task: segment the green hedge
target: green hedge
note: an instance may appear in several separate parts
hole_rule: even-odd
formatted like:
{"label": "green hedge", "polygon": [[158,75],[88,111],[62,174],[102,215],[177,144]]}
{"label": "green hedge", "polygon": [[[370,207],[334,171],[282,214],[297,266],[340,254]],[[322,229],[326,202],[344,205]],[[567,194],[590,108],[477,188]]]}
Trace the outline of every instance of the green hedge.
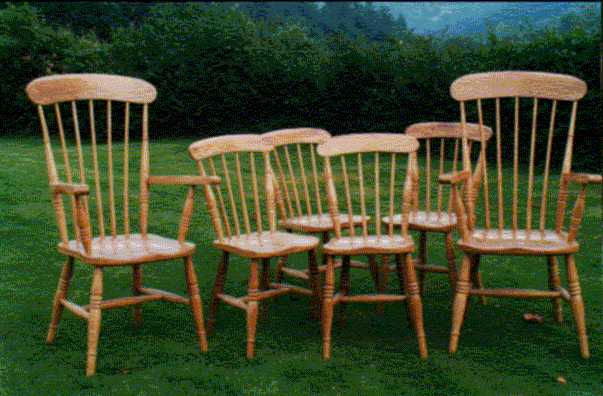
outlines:
{"label": "green hedge", "polygon": [[[254,20],[238,11],[219,6],[186,3],[181,5],[161,4],[151,7],[150,15],[141,25],[118,29],[108,42],[100,42],[93,35],[79,36],[67,30],[50,28],[29,5],[10,5],[0,11],[0,59],[5,77],[0,88],[0,114],[5,120],[2,134],[20,133],[35,121],[35,112],[26,99],[23,90],[28,81],[40,75],[67,72],[107,72],[144,78],[157,86],[159,95],[151,114],[156,133],[168,136],[185,135],[199,137],[236,132],[259,132],[274,128],[304,125],[322,127],[336,133],[363,131],[401,131],[411,123],[429,120],[459,120],[458,107],[449,94],[450,82],[463,74],[492,70],[536,70],[571,74],[586,80],[590,91],[580,106],[576,144],[576,160],[590,169],[600,169],[601,106],[599,66],[600,48],[600,29],[588,31],[578,25],[571,29],[542,31],[502,38],[492,34],[484,41],[469,37],[441,38],[420,36],[409,32],[377,42],[336,34],[325,38],[311,35],[304,27],[293,24],[279,25]],[[544,116],[539,125],[547,125]],[[529,117],[521,125],[529,125]],[[527,126],[521,133],[530,133]]]}

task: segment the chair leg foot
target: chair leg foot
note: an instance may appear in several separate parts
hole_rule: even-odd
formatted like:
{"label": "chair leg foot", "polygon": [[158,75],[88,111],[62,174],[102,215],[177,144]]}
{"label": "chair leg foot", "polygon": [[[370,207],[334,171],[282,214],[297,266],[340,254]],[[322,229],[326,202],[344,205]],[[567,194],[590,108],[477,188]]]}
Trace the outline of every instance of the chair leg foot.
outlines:
{"label": "chair leg foot", "polygon": [[93,275],[93,279],[91,289],[90,303],[88,323],[87,357],[86,376],[90,376],[94,375],[96,371],[97,351],[101,322],[101,311],[100,304],[102,300],[103,286],[103,271],[102,267],[95,267]]}
{"label": "chair leg foot", "polygon": [[586,332],[584,305],[582,297],[580,284],[574,256],[572,255],[566,256],[567,275],[571,300],[571,305],[572,311],[576,325],[580,347],[581,356],[587,360],[590,356],[587,333]]}
{"label": "chair leg foot", "polygon": [[[556,256],[547,256],[548,265],[549,285],[550,290],[555,290],[561,286],[560,276],[558,262]],[[562,303],[561,298],[553,298],[552,301],[553,315],[555,322],[559,323],[563,323],[563,316]]]}
{"label": "chair leg foot", "polygon": [[200,296],[197,278],[194,268],[192,257],[189,256],[184,259],[185,263],[185,272],[191,309],[193,316],[200,348],[202,352],[207,352],[208,347],[202,309],[202,304]]}
{"label": "chair leg foot", "polygon": [[453,304],[452,321],[451,331],[449,345],[449,352],[454,354],[457,350],[460,333],[465,314],[465,310],[469,293],[471,286],[470,274],[471,266],[471,258],[466,255],[463,258],[459,275],[456,286],[456,291]]}
{"label": "chair leg foot", "polygon": [[248,285],[248,300],[246,313],[247,333],[247,345],[246,356],[249,360],[255,357],[255,343],[257,323],[258,313],[259,308],[258,293],[259,282],[258,275],[258,261],[251,259],[250,270]]}
{"label": "chair leg foot", "polygon": [[331,337],[333,316],[334,306],[333,302],[334,284],[334,261],[333,256],[327,254],[327,267],[325,276],[324,293],[323,303],[322,326],[323,345],[322,356],[325,361],[331,358]]}
{"label": "chair leg foot", "polygon": [[63,311],[63,306],[60,301],[62,299],[66,297],[73,272],[73,263],[74,261],[72,257],[68,257],[62,269],[53,301],[51,316],[51,320],[49,326],[46,341],[49,344],[53,343],[54,339],[55,339],[58,327]]}

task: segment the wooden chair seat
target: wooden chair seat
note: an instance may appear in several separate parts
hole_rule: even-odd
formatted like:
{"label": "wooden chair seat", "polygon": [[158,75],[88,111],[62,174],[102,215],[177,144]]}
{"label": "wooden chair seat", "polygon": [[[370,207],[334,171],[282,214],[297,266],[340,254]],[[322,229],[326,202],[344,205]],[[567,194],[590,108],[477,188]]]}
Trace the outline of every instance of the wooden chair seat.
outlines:
{"label": "wooden chair seat", "polygon": [[121,235],[114,237],[108,237],[102,238],[96,237],[92,239],[90,255],[86,253],[82,243],[75,240],[70,240],[67,245],[62,243],[57,246],[61,253],[80,259],[84,263],[96,265],[126,265],[155,262],[155,261],[168,260],[189,256],[194,253],[195,247],[193,243],[185,242],[181,243],[176,240],[163,237],[149,233],[145,239],[139,234],[130,234],[129,236]]}
{"label": "wooden chair seat", "polygon": [[528,255],[562,255],[574,253],[579,250],[579,244],[575,241],[567,242],[567,233],[558,233],[553,230],[545,230],[543,234],[538,230],[532,230],[528,232],[522,229],[518,229],[514,237],[512,230],[508,229],[503,230],[502,234],[497,230],[492,230],[477,229],[472,232],[470,241],[465,242],[461,240],[457,243],[464,252],[473,254]]}
{"label": "wooden chair seat", "polygon": [[366,237],[359,236],[351,237],[341,237],[330,241],[323,246],[323,250],[325,254],[334,255],[350,255],[373,254],[393,254],[410,253],[414,251],[414,244],[411,238],[398,235],[389,236],[385,235],[378,237],[375,235],[370,235]]}
{"label": "wooden chair seat", "polygon": [[318,238],[312,236],[295,234],[276,231],[270,232],[243,234],[237,237],[224,238],[222,241],[217,240],[213,242],[215,247],[230,253],[235,253],[243,257],[250,258],[267,258],[287,255],[295,253],[304,252],[315,249],[320,242]]}
{"label": "wooden chair seat", "polygon": [[[328,232],[333,229],[333,222],[330,215],[327,213],[320,215],[306,215],[299,217],[290,218],[280,221],[279,224],[283,228],[296,231],[311,233]],[[349,224],[349,217],[346,215],[339,215],[339,220],[342,227],[347,227]],[[354,215],[352,221],[355,226],[361,226],[363,219],[363,217],[359,215]],[[370,221],[370,217],[366,216],[366,221]]]}
{"label": "wooden chair seat", "polygon": [[[409,228],[414,230],[434,232],[451,232],[456,226],[456,214],[440,211],[418,211],[409,214]],[[388,215],[381,220],[388,226],[391,222],[396,226],[401,226],[401,214],[393,215],[393,222]]]}

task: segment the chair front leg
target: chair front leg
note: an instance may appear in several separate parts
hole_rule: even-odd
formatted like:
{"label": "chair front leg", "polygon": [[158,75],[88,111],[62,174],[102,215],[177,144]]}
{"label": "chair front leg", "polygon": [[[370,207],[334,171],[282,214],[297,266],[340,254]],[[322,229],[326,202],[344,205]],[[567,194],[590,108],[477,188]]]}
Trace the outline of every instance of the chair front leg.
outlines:
{"label": "chair front leg", "polygon": [[425,332],[424,333],[423,313],[421,297],[415,271],[414,264],[411,254],[405,254],[405,269],[404,274],[406,278],[406,283],[407,287],[406,291],[411,319],[413,323],[418,342],[419,354],[422,359],[426,359],[428,355]]}
{"label": "chair front leg", "polygon": [[73,257],[68,257],[64,265],[63,265],[53,302],[50,325],[48,330],[46,342],[49,344],[53,342],[56,336],[57,330],[63,311],[63,306],[60,300],[66,298],[73,272],[73,265],[74,261]]}
{"label": "chair front leg", "polygon": [[[132,290],[134,295],[140,295],[140,291],[142,287],[142,265],[135,265],[132,267],[133,273],[133,286]],[[142,304],[135,304],[134,307],[134,321],[136,325],[140,325],[142,322]]]}
{"label": "chair front leg", "polygon": [[449,346],[449,353],[455,353],[458,347],[458,341],[465,314],[465,310],[469,293],[471,286],[470,272],[471,270],[471,259],[468,255],[464,255],[462,261],[458,279],[456,285],[456,291],[453,304],[452,315],[452,322]]}
{"label": "chair front leg", "polygon": [[334,292],[334,258],[330,255],[326,255],[327,265],[325,277],[324,291],[323,304],[322,325],[323,347],[322,356],[325,361],[331,358],[331,336],[333,316],[334,306],[333,296]]}
{"label": "chair front leg", "polygon": [[89,314],[88,323],[87,357],[86,375],[90,376],[94,375],[96,371],[97,351],[101,322],[101,310],[100,305],[102,300],[103,288],[103,267],[95,267],[94,270],[90,296]]}
{"label": "chair front leg", "polygon": [[207,352],[208,348],[205,328],[202,309],[202,305],[197,278],[194,267],[192,256],[189,256],[184,259],[185,265],[185,273],[191,309],[195,324],[199,345],[202,352]]}
{"label": "chair front leg", "polygon": [[[350,266],[351,256],[342,256],[342,265],[340,275],[340,294],[343,296],[348,296],[350,289]],[[342,325],[346,323],[346,310],[347,302],[340,302],[339,315],[339,320]]]}
{"label": "chair front leg", "polygon": [[[561,285],[560,275],[557,257],[553,256],[547,256],[548,268],[548,282],[550,290],[557,290]],[[558,323],[563,323],[563,317],[562,302],[560,297],[552,299],[553,310],[553,314],[554,320]]]}
{"label": "chair front leg", "polygon": [[255,342],[257,323],[259,305],[258,292],[259,283],[258,274],[258,259],[251,259],[250,270],[248,284],[248,298],[246,314],[247,334],[247,350],[246,355],[249,360],[255,357]]}
{"label": "chair front leg", "polygon": [[445,244],[447,261],[448,265],[448,274],[452,293],[454,293],[457,277],[457,273],[455,259],[454,245],[452,233],[450,232],[446,234],[446,239]]}
{"label": "chair front leg", "polygon": [[581,289],[577,270],[574,255],[567,255],[566,258],[567,276],[569,285],[569,289],[571,301],[571,306],[577,330],[580,346],[581,356],[587,360],[590,356],[587,333],[586,332],[585,318],[584,305],[581,293]]}
{"label": "chair front leg", "polygon": [[223,293],[226,276],[228,270],[229,258],[229,253],[224,251],[222,255],[222,258],[219,264],[212,293],[210,304],[209,315],[207,327],[207,332],[212,333],[214,328],[218,307],[220,303],[220,299],[216,296]]}
{"label": "chair front leg", "polygon": [[311,304],[311,315],[312,319],[316,320],[320,320],[321,312],[322,309],[321,305],[320,275],[316,259],[316,250],[312,250],[308,251],[308,267],[310,286],[312,291]]}

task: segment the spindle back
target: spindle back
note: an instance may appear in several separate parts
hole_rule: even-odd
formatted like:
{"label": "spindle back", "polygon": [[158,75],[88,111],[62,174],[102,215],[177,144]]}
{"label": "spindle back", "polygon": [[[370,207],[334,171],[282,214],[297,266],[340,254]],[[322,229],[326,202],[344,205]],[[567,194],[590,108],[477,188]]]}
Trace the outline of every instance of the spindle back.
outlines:
{"label": "spindle back", "polygon": [[[103,238],[108,235],[115,237],[118,233],[130,235],[130,165],[131,159],[130,126],[141,127],[139,194],[139,232],[143,235],[147,234],[148,212],[149,141],[148,136],[148,106],[156,99],[156,88],[144,80],[124,76],[97,74],[64,74],[38,78],[27,84],[26,91],[29,99],[37,105],[43,137],[50,186],[60,183],[71,183],[88,184],[93,178],[94,188],[90,188],[89,198],[96,205],[96,221],[92,221],[92,232]],[[75,238],[81,242],[76,220],[75,199],[71,197],[72,218],[66,218],[62,194],[54,191],[53,199],[61,241],[65,243],[70,240],[69,223],[73,226]],[[104,131],[100,133],[106,136],[106,145],[97,141],[97,117],[99,113],[104,122]],[[113,147],[116,135],[123,137],[123,155],[115,159]],[[87,112],[81,123],[77,104],[86,101]],[[86,160],[84,145],[89,135],[91,146],[90,159]],[[63,164],[55,161],[55,147],[59,146]],[[140,118],[130,119],[135,107],[139,107]],[[116,193],[121,188],[123,195],[121,206],[116,198]],[[46,118],[47,106],[54,112],[54,117]],[[88,211],[88,197],[84,197],[84,210]],[[113,113],[121,113],[123,117],[116,117]],[[62,114],[69,114],[65,121]],[[123,222],[119,223],[120,211]],[[73,155],[77,158],[74,166]],[[108,209],[103,205],[108,202]]]}
{"label": "spindle back", "polygon": [[[406,129],[405,133],[416,138],[420,142],[421,146],[418,151],[418,155],[424,154],[424,161],[423,166],[417,166],[415,184],[413,190],[413,213],[420,210],[426,212],[429,216],[433,215],[440,216],[442,212],[452,213],[452,203],[450,195],[446,196],[443,186],[437,181],[441,174],[460,171],[463,165],[458,162],[461,158],[461,142],[463,134],[461,123],[435,122],[426,122],[411,125]],[[468,124],[466,125],[469,150],[471,152],[473,143],[485,145],[492,135],[492,130],[488,127],[484,127],[484,135],[485,141],[481,143],[481,136],[478,124]],[[479,167],[475,170],[479,172]]]}
{"label": "spindle back", "polygon": [[320,175],[315,152],[317,145],[325,142],[332,136],[326,131],[321,129],[307,128],[294,128],[271,131],[262,135],[262,139],[267,143],[274,146],[273,155],[274,159],[276,179],[279,192],[276,197],[281,220],[315,215],[323,216],[323,205],[321,196],[325,196]]}
{"label": "spindle back", "polygon": [[[189,154],[196,163],[201,176],[219,176],[222,180],[221,185],[204,186],[207,205],[217,237],[220,242],[225,240],[255,233],[258,237],[265,231],[276,232],[276,222],[274,180],[269,154],[274,147],[264,142],[261,135],[239,134],[204,139],[189,145]],[[257,179],[263,176],[263,183]],[[265,206],[264,213],[261,206]]]}
{"label": "spindle back", "polygon": [[[470,215],[468,228],[499,229],[501,236],[504,229],[511,227],[514,237],[519,229],[525,229],[529,239],[532,229],[538,229],[542,239],[545,234],[544,230],[551,227],[547,222],[547,209],[551,198],[558,200],[554,227],[557,232],[562,231],[567,203],[568,189],[565,175],[571,171],[572,153],[578,101],[587,93],[587,86],[582,80],[568,75],[534,72],[509,71],[473,74],[461,77],[452,83],[450,90],[452,97],[460,102],[461,123],[465,128],[463,143],[463,167],[470,170],[469,131],[466,127],[470,104],[474,106],[480,131],[485,136],[485,108],[494,113],[496,150],[494,161],[482,161],[481,177],[483,186],[483,196],[479,203],[472,189],[466,189],[466,201]],[[559,178],[551,178],[551,171],[554,136],[560,134],[563,129],[567,129],[564,150],[565,154]],[[531,115],[529,139],[521,136],[520,112],[526,101],[530,101]],[[513,134],[513,143],[506,147],[500,142],[504,137],[502,130],[507,122]],[[538,117],[545,105],[550,108],[547,127],[538,126]],[[512,157],[512,177],[504,177],[503,162],[508,156]],[[546,148],[543,154],[544,160],[537,163],[537,146],[545,142]],[[502,117],[505,104],[510,104],[508,111],[513,110],[512,123]],[[552,198],[549,189],[553,181],[560,184],[558,196]],[[524,170],[523,159],[527,159],[527,179],[520,174],[520,163]],[[542,188],[536,189],[536,172],[542,173]],[[497,209],[496,223],[493,222],[490,207],[493,202]],[[567,116],[560,122],[567,122],[567,128],[558,127],[561,113]],[[495,188],[491,189],[489,183],[489,175],[496,181]],[[495,162],[496,167],[488,172],[488,163]],[[482,145],[481,156],[486,159],[486,148]],[[476,218],[484,219],[478,225]],[[478,211],[484,216],[475,216]],[[519,202],[525,198],[525,204]]]}
{"label": "spindle back", "polygon": [[[396,213],[402,213],[402,222],[401,233],[404,238],[408,235],[408,216],[411,204],[412,180],[416,165],[416,154],[419,144],[415,138],[407,135],[386,133],[363,133],[335,137],[318,146],[317,152],[324,158],[326,187],[330,214],[334,224],[335,238],[342,238],[342,229],[339,219],[339,197],[344,196],[349,220],[348,232],[351,237],[357,236],[351,219],[359,206],[362,219],[362,237],[367,237],[372,234],[380,237],[382,233],[382,215],[392,216]],[[374,229],[369,231],[368,216],[374,218]],[[392,238],[394,231],[393,224],[388,225],[387,235]],[[387,187],[381,189],[381,179],[387,182]],[[404,157],[408,157],[405,168],[401,166]],[[350,157],[355,157],[355,167],[350,161]],[[343,194],[338,194],[337,187],[343,190]],[[371,180],[371,183],[365,183],[365,179]],[[372,211],[366,209],[372,206]],[[340,157],[338,161],[333,157]]]}

